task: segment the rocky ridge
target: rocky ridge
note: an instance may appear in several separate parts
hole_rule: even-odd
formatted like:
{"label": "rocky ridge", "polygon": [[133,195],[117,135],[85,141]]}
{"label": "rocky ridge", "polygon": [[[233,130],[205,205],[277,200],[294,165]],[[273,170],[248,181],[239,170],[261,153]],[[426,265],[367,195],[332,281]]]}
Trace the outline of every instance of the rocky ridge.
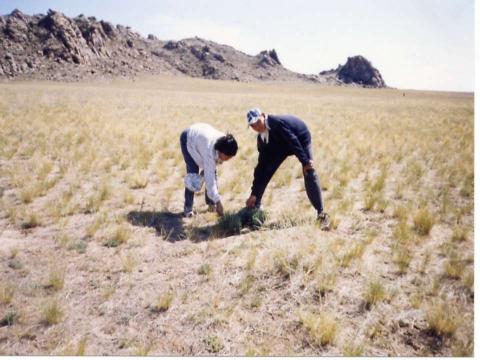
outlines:
{"label": "rocky ridge", "polygon": [[347,85],[371,87],[382,87],[386,86],[378,70],[373,67],[368,60],[360,56],[349,58],[346,64],[335,69],[314,75],[307,75],[294,72],[284,68],[275,49],[262,51],[255,56],[248,55],[231,47],[196,37],[175,41],[162,41],[150,33],[146,38],[128,27],[81,15],[74,18],[70,18],[59,12],[50,9],[47,14],[27,15],[16,9],[11,14],[0,16],[0,79],[41,79],[71,81],[102,77],[134,77],[141,74],[182,74],[193,77],[242,81],[275,80],[288,81],[306,81],[336,85]]}

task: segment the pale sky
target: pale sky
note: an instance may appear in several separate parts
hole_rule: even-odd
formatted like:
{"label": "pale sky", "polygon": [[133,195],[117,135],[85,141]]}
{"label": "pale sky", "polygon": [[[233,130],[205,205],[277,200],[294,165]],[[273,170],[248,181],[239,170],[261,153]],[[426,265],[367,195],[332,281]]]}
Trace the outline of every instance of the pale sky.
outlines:
{"label": "pale sky", "polygon": [[378,69],[389,86],[407,89],[467,91],[474,91],[474,0],[244,0],[240,1],[202,0],[1,0],[0,5],[0,14],[6,14],[17,8],[28,14],[46,13],[49,8],[62,12],[71,17],[81,14],[128,26],[144,35],[151,33],[163,40],[175,40],[196,36],[228,45],[253,56],[262,50],[275,48],[283,65],[290,70],[310,74],[333,68],[346,62],[348,56],[363,55]]}

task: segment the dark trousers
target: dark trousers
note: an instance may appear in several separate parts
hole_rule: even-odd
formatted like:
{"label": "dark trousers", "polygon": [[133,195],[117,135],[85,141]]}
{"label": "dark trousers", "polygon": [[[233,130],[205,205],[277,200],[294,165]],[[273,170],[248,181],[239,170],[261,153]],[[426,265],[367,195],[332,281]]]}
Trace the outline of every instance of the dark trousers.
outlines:
{"label": "dark trousers", "polygon": [[[304,175],[304,181],[306,192],[310,202],[317,212],[319,214],[323,212],[323,204],[320,183],[319,177],[314,169],[307,171]],[[267,184],[276,171],[286,158],[287,156],[283,155],[279,155],[271,159],[268,165],[270,168],[269,172],[271,175],[269,179],[267,179]],[[312,160],[313,158],[311,143],[307,148],[309,159]],[[259,197],[256,202],[256,206],[260,208],[261,202],[261,197]]]}
{"label": "dark trousers", "polygon": [[[192,157],[188,151],[187,146],[187,134],[188,130],[184,130],[181,134],[180,139],[180,143],[182,152],[186,166],[187,173],[191,173],[198,174],[199,172],[199,168]],[[184,211],[189,212],[193,210],[194,197],[194,193],[185,187],[185,192]],[[214,203],[208,196],[205,190],[205,200],[208,205],[214,205]]]}

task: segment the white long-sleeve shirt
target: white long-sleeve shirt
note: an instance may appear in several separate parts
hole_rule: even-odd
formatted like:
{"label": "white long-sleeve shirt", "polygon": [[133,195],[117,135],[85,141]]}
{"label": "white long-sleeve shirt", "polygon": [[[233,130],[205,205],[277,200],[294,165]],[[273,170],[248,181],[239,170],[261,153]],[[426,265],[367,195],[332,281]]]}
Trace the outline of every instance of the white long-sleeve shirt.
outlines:
{"label": "white long-sleeve shirt", "polygon": [[216,141],[225,134],[217,130],[210,125],[203,123],[198,123],[193,125],[188,129],[187,138],[187,150],[197,165],[204,170],[205,183],[208,197],[214,202],[217,203],[220,199],[215,173],[217,163],[219,163],[218,152],[214,148]]}

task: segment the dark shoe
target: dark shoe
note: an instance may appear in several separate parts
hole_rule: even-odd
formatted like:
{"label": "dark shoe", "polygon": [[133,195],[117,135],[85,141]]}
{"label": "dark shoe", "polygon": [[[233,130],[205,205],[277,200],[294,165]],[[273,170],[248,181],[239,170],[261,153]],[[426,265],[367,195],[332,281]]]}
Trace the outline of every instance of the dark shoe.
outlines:
{"label": "dark shoe", "polygon": [[319,214],[318,213],[317,220],[319,222],[320,228],[322,231],[329,231],[330,229],[330,218],[328,214],[324,212],[323,212]]}
{"label": "dark shoe", "polygon": [[183,217],[188,218],[194,217],[192,216],[194,215],[193,211],[184,211],[183,213]]}

